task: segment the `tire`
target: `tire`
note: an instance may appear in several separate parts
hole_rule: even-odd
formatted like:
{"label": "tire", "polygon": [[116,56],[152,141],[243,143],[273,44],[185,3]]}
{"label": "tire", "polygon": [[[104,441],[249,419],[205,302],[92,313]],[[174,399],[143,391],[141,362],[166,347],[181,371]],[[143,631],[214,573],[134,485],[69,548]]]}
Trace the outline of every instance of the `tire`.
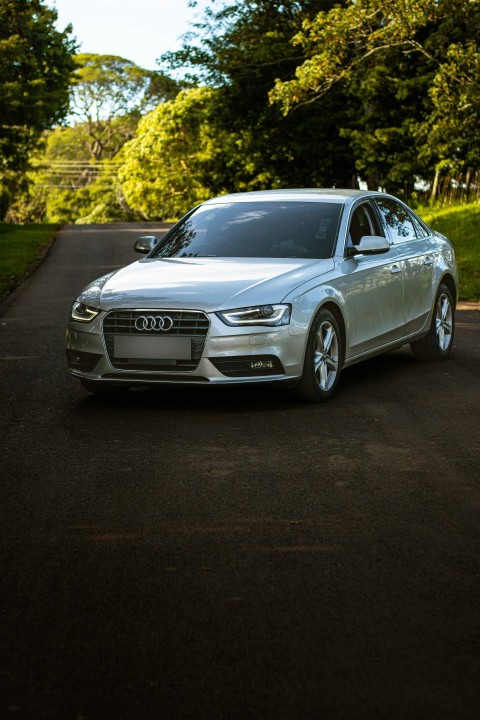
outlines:
{"label": "tire", "polygon": [[454,304],[450,290],[446,285],[440,284],[436,297],[432,319],[429,331],[426,337],[420,340],[411,343],[411,349],[415,358],[421,361],[434,361],[445,360],[449,356],[453,346],[453,342],[455,327]]}
{"label": "tire", "polygon": [[81,378],[80,381],[83,387],[89,392],[95,395],[112,395],[123,392],[129,390],[129,386],[121,384],[110,384],[105,382],[99,381],[94,381],[86,379]]}
{"label": "tire", "polygon": [[331,312],[325,309],[319,311],[312,325],[307,342],[302,376],[294,390],[297,397],[308,402],[324,402],[329,400],[334,394],[339,381],[343,355],[342,338],[337,321]]}

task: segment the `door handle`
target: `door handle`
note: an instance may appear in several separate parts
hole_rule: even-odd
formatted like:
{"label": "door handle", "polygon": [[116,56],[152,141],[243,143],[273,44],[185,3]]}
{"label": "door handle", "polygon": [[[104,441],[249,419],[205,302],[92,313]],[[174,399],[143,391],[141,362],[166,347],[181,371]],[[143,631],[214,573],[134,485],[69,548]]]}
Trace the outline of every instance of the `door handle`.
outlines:
{"label": "door handle", "polygon": [[390,273],[392,274],[396,274],[401,273],[401,266],[395,264],[390,267]]}

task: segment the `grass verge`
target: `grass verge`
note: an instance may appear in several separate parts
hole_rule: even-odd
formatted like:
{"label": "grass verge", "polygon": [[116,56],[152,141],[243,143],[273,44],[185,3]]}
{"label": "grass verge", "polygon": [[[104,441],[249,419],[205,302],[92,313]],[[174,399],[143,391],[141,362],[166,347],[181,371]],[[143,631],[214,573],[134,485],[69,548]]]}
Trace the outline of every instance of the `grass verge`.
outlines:
{"label": "grass verge", "polygon": [[454,245],[459,274],[460,291],[459,296],[464,300],[480,301],[480,204],[476,203],[467,205],[436,209],[425,208],[418,213],[431,228],[440,232],[448,237]]}
{"label": "grass verge", "polygon": [[0,223],[0,299],[4,297],[27,275],[51,243],[54,234],[57,229],[57,225],[37,224],[15,225]]}

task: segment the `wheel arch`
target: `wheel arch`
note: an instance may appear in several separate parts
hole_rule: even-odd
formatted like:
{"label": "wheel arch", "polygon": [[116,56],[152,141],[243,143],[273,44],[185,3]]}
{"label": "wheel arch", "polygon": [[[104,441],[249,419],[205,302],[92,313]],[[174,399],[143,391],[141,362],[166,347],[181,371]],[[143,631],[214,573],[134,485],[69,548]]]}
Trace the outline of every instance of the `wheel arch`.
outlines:
{"label": "wheel arch", "polygon": [[455,281],[452,275],[447,272],[441,277],[440,284],[445,284],[451,293],[454,305],[454,310],[457,303],[457,286]]}
{"label": "wheel arch", "polygon": [[[340,373],[343,366],[345,354],[345,338],[346,334],[344,317],[340,307],[333,300],[329,299],[317,306],[316,310],[311,317],[303,359],[303,371],[295,386],[294,391],[298,397],[309,402],[324,402],[331,398],[334,393],[340,377]],[[338,342],[341,352],[336,368],[332,369],[330,374],[335,372],[335,376],[329,378],[325,377],[326,386],[322,387],[320,381],[317,377],[317,371],[320,372],[319,368],[314,367],[314,347],[315,339],[312,333],[316,326],[320,327],[320,322],[331,319],[337,327]],[[328,368],[325,353],[321,362]],[[331,359],[335,358],[332,354]],[[328,369],[326,375],[329,375]]]}

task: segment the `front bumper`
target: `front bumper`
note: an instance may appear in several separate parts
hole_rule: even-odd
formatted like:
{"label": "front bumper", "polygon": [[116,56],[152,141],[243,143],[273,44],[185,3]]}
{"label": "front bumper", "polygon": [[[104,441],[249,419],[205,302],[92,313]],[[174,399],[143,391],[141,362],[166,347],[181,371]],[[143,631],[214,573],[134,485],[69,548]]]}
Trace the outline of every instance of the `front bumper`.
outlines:
{"label": "front bumper", "polygon": [[201,356],[195,369],[178,371],[171,367],[166,370],[149,368],[145,370],[115,367],[106,345],[103,329],[103,320],[108,313],[103,312],[90,323],[68,322],[66,344],[68,369],[72,375],[91,381],[137,385],[184,384],[225,384],[279,382],[293,382],[302,375],[306,335],[290,335],[289,326],[269,327],[256,326],[231,327],[226,325],[214,314],[207,314],[210,324]]}

